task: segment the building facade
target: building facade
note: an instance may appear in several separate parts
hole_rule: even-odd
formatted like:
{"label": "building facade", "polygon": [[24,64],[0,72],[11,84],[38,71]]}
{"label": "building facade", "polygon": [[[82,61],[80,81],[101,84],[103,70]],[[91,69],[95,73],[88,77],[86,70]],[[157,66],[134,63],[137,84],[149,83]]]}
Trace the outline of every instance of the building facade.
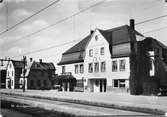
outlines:
{"label": "building facade", "polygon": [[[130,64],[129,56],[131,52],[131,42],[133,41],[135,42],[144,38],[144,36],[138,32],[134,30],[134,29],[133,25],[129,26],[127,25],[123,25],[125,26],[122,26],[107,30],[96,29],[93,31],[91,31],[89,35],[80,42],[79,43],[75,45],[64,53],[63,54],[60,63],[57,64],[61,66],[62,72],[66,69],[66,72],[70,72],[78,79],[84,79],[84,88],[89,91],[92,92],[105,92],[111,90],[123,89],[127,89],[129,88],[130,66],[129,62]],[[84,67],[83,73],[81,76],[79,73],[77,77],[77,74],[79,70],[80,72],[79,67],[82,63]],[[82,58],[82,61],[78,62],[77,59],[79,59]],[[76,60],[76,61],[71,62],[70,59],[75,60]]]}
{"label": "building facade", "polygon": [[24,67],[24,65],[23,61],[10,60],[7,66],[6,79],[6,88],[9,89],[16,89],[20,87],[20,81],[19,83],[21,75],[21,74]]}
{"label": "building facade", "polygon": [[[156,83],[150,80],[154,84],[150,84],[150,87],[154,87],[155,84],[157,88],[167,87],[167,47],[155,39],[147,37],[145,37],[140,33],[135,30],[134,24],[134,20],[130,20],[130,26],[125,25],[107,30],[96,29],[90,32],[91,33],[80,42],[75,45],[64,53],[63,53],[61,61],[57,64],[61,67],[62,73],[69,72],[77,79],[85,79],[83,81],[84,90],[87,90],[91,92],[95,92],[118,91],[129,91],[129,80],[131,71],[130,68],[130,62],[131,62],[130,58],[133,48],[138,55],[138,51],[139,52],[138,48],[141,43],[144,43],[143,48],[145,47],[145,49],[149,55],[149,58],[151,62],[149,74],[148,79],[153,77],[158,81],[157,85]],[[141,84],[143,88],[142,90],[147,90],[143,86],[149,82],[149,80],[144,80],[143,84]],[[83,70],[82,74],[79,72]],[[83,66],[83,69],[79,66]],[[142,74],[140,80],[142,80]]]}
{"label": "building facade", "polygon": [[[31,57],[29,62],[27,62],[27,63],[25,75],[25,78],[24,78],[23,71],[20,79],[20,84],[23,84],[21,85],[22,87],[25,79],[25,88],[28,89],[38,89],[36,90],[43,89],[51,89],[53,86],[52,82],[55,74],[55,66],[51,63],[42,62],[42,60],[41,58],[39,62],[37,62],[32,60],[32,59]],[[22,88],[21,86],[20,88]]]}
{"label": "building facade", "polygon": [[7,70],[8,60],[6,59],[1,59],[0,62],[0,87],[2,88],[6,88],[6,74]]}

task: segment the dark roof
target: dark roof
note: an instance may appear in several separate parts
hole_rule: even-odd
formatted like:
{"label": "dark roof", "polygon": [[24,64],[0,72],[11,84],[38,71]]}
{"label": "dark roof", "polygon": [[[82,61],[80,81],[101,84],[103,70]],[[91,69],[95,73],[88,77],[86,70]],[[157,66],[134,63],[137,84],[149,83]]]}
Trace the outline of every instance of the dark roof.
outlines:
{"label": "dark roof", "polygon": [[65,52],[64,51],[63,55],[77,52],[85,51],[85,48],[88,42],[91,37],[91,34],[90,34],[87,36],[78,43],[76,44]]}
{"label": "dark roof", "polygon": [[135,30],[132,30],[128,25],[124,25],[119,27],[118,27],[107,30],[103,30],[99,29],[100,32],[105,38],[108,42],[110,44],[115,45],[123,43],[126,43],[132,41],[136,41],[135,39],[135,35],[137,35],[144,36]]}
{"label": "dark roof", "polygon": [[70,64],[75,63],[84,62],[84,52],[75,52],[77,53],[66,54],[62,55],[61,61],[57,64],[59,65]]}
{"label": "dark roof", "polygon": [[152,46],[152,44],[156,44],[157,45],[163,49],[167,50],[167,46],[162,43],[156,39],[155,39],[151,37],[145,37],[147,38],[142,41],[145,42],[148,47]]}
{"label": "dark roof", "polygon": [[36,69],[47,70],[51,69],[49,70],[54,70],[55,68],[54,64],[52,63],[47,63],[41,62],[43,63],[37,62],[34,61],[31,67],[31,69]]}
{"label": "dark roof", "polygon": [[55,80],[58,81],[74,81],[72,80],[76,81],[76,78],[72,75],[59,75],[57,76],[56,76]]}
{"label": "dark roof", "polygon": [[17,68],[24,68],[24,64],[23,61],[12,60],[15,70]]}
{"label": "dark roof", "polygon": [[[109,46],[125,43],[127,43],[131,41],[136,41],[135,35],[138,35],[143,36],[143,35],[136,31],[131,29],[128,25],[124,25],[119,27],[118,27],[107,30],[104,30],[98,29],[99,31],[104,37],[108,42],[111,45]],[[91,37],[93,33],[94,32],[92,32],[81,41],[75,45],[71,48],[67,50],[67,51],[63,53],[61,61],[57,64],[59,65],[70,64],[74,63],[83,62],[84,60],[84,54],[86,46]],[[73,54],[74,52],[75,54],[75,55]],[[81,54],[78,54],[79,53]]]}

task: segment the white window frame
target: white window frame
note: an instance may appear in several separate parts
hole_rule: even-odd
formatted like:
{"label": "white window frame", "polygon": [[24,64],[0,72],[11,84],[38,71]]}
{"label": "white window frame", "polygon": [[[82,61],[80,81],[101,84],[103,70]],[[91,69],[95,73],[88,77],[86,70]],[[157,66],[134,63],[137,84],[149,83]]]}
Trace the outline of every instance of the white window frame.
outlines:
{"label": "white window frame", "polygon": [[[112,63],[112,72],[117,72],[118,70],[118,61],[117,60],[113,60]],[[116,62],[116,66],[114,68],[114,62]]]}
{"label": "white window frame", "polygon": [[88,72],[91,73],[93,72],[93,63],[88,63]]}
{"label": "white window frame", "polygon": [[104,47],[101,47],[100,50],[100,55],[104,55],[105,54],[104,50],[105,51]]}
{"label": "white window frame", "polygon": [[95,62],[94,65],[94,72],[99,72],[99,62]]}
{"label": "white window frame", "polygon": [[93,49],[89,49],[89,57],[93,57]]}
{"label": "white window frame", "polygon": [[84,65],[82,64],[80,64],[80,72],[81,74],[84,73]]}
{"label": "white window frame", "polygon": [[104,61],[102,62],[101,63],[101,72],[105,72],[106,70],[106,62]]}
{"label": "white window frame", "polygon": [[79,68],[77,63],[75,66],[74,64],[75,70],[75,74],[78,74]]}
{"label": "white window frame", "polygon": [[125,71],[126,69],[126,59],[122,59],[120,60],[119,61],[119,70],[121,71]]}

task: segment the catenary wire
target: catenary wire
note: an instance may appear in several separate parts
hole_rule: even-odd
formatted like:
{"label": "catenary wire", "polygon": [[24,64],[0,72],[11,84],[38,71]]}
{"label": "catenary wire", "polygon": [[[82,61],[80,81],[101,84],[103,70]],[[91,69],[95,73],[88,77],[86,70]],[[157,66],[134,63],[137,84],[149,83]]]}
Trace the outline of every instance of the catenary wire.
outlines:
{"label": "catenary wire", "polygon": [[24,53],[20,55],[11,57],[12,58],[21,57],[19,56],[27,55],[40,52],[52,49],[58,47],[64,46],[75,42],[81,41],[80,38],[79,40],[75,40],[64,43],[56,45],[51,46],[46,48],[43,48],[36,50]]}
{"label": "catenary wire", "polygon": [[18,23],[10,27],[8,27],[8,1],[7,4],[7,12],[6,10],[7,14],[7,29],[1,32],[0,31],[0,36],[6,33],[15,28],[19,25],[25,22],[35,16],[44,11],[50,7],[54,5],[61,0],[57,0],[55,1],[43,8],[38,11],[30,16],[24,19]]}
{"label": "catenary wire", "polygon": [[18,39],[12,41],[6,44],[8,44],[12,43],[12,44],[22,40],[26,40],[25,39],[34,35],[48,29],[57,25],[75,16],[79,15],[79,14],[88,10],[103,3],[103,2],[107,0],[103,0],[90,6],[86,8],[81,10],[78,12],[74,13],[74,14],[64,18],[60,20],[53,24],[47,26],[36,31],[26,35]]}

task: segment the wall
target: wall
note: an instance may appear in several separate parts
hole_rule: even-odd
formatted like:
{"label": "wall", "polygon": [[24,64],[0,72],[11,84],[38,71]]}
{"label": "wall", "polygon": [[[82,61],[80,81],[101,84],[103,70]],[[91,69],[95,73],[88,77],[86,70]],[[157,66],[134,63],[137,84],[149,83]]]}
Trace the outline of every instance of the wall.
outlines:
{"label": "wall", "polygon": [[[11,85],[11,89],[14,89],[15,87],[14,88],[15,84],[15,71],[12,61],[10,61],[7,67],[7,72],[6,76],[7,74],[6,79],[6,88],[8,89],[9,88],[8,85]],[[11,83],[8,82],[11,80]],[[13,71],[13,75],[12,73]]]}
{"label": "wall", "polygon": [[[82,73],[78,72],[78,74],[75,73],[75,65],[85,64],[82,62],[80,63],[67,64],[65,65],[60,65],[58,69],[59,69],[59,76],[62,72],[62,66],[65,66],[65,72],[71,72],[73,76],[77,79],[82,79],[84,76],[85,70],[84,68],[84,72]],[[81,69],[77,70],[80,71],[80,70]],[[83,67],[85,68],[85,66]]]}
{"label": "wall", "polygon": [[[96,30],[93,35],[91,39],[86,48],[86,52],[85,56],[84,65],[85,77],[87,80],[88,82],[88,79],[107,79],[107,86],[109,87],[113,87],[113,79],[129,79],[130,75],[130,70],[129,57],[113,58],[111,58],[111,55],[109,49],[109,45],[105,38],[102,36],[98,30]],[[123,58],[126,62],[125,67],[125,71],[120,71],[119,68],[119,61],[122,60]],[[118,62],[118,67],[117,65],[118,70],[116,72],[112,72],[112,62],[113,60],[117,60]],[[101,72],[100,69],[101,69],[101,65],[100,63],[102,62],[105,61],[106,63],[106,68],[105,72]],[[95,62],[99,62],[99,68],[99,72],[94,72],[94,64]],[[88,65],[89,63],[93,63],[93,72],[91,73],[88,72]],[[100,48],[103,47],[104,47],[104,55],[100,55]],[[89,50],[92,49],[93,49],[93,56],[91,57],[89,57]],[[128,81],[126,81],[126,85],[129,86]],[[98,50],[97,54],[95,54],[95,50],[96,51]],[[96,39],[96,34],[98,37],[97,41]],[[94,87],[95,90],[98,88]]]}
{"label": "wall", "polygon": [[[35,70],[31,69],[29,73],[29,75],[27,79],[28,80],[27,83],[27,88],[30,89],[40,89],[44,88],[48,89],[52,87],[51,82],[49,78],[49,75],[47,71],[45,70]],[[40,85],[41,84],[39,87],[37,83],[39,79],[40,83],[41,81]],[[32,79],[34,83],[32,87],[31,85],[31,81]],[[46,87],[44,84],[44,83],[44,79],[47,83]]]}

